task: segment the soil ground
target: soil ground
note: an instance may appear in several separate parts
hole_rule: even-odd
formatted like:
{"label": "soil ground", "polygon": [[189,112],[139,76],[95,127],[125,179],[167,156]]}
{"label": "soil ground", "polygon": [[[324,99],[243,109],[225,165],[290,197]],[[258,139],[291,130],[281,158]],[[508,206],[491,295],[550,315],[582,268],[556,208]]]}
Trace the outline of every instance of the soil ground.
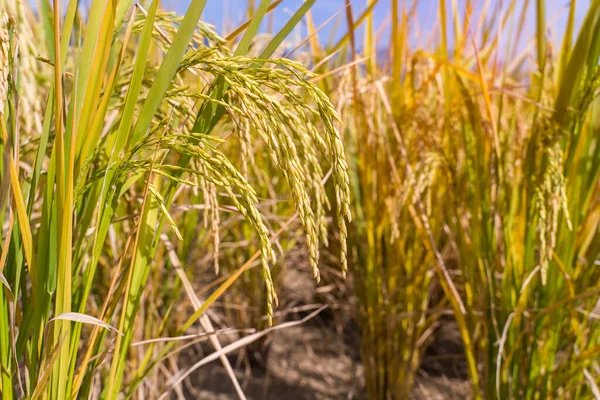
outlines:
{"label": "soil ground", "polygon": [[[330,308],[304,324],[275,332],[270,335],[269,349],[266,361],[250,366],[240,361],[236,354],[230,356],[231,365],[236,365],[236,375],[248,399],[259,400],[283,399],[294,400],[311,400],[332,399],[337,400],[366,399],[363,369],[360,358],[360,333],[355,321],[345,313]],[[466,377],[466,369],[457,328],[452,319],[442,323],[426,353],[413,390],[412,399],[469,399],[469,387]],[[219,400],[235,399],[236,395],[224,368],[216,361],[200,369],[187,381],[183,391],[172,398]],[[298,309],[324,300],[312,281],[309,269],[302,267],[293,267],[286,272],[280,296],[288,299],[286,307]],[[307,315],[310,311],[288,313],[286,320],[297,320]],[[211,348],[199,349],[197,354],[189,354],[190,361],[202,358],[201,352],[210,352]]]}

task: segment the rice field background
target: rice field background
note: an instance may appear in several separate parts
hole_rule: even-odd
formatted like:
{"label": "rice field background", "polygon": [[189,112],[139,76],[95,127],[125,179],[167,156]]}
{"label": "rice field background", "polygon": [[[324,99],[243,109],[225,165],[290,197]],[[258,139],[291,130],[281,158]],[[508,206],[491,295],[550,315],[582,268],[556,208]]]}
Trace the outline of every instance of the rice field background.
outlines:
{"label": "rice field background", "polygon": [[2,399],[600,399],[600,0],[559,2],[547,0],[306,0],[190,1],[76,0],[0,0],[0,374]]}

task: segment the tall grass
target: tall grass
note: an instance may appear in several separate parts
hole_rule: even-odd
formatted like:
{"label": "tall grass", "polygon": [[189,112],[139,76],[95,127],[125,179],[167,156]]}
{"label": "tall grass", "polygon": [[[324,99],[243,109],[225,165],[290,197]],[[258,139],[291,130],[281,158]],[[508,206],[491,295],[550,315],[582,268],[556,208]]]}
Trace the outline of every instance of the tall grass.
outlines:
{"label": "tall grass", "polygon": [[[464,9],[443,0],[436,5],[439,19],[431,41],[424,37],[410,38],[407,33],[419,29],[416,4],[393,1],[391,11],[392,28],[388,59],[373,63],[372,10],[356,17],[350,4],[345,7],[350,33],[331,52],[345,46],[350,57],[364,66],[343,69],[346,73],[328,81],[334,102],[341,110],[349,158],[356,220],[351,230],[349,250],[361,324],[367,390],[370,398],[407,398],[424,348],[442,307],[450,307],[461,332],[474,398],[590,398],[598,395],[598,338],[597,334],[599,186],[598,112],[599,2],[591,2],[580,28],[575,25],[575,1],[565,9],[567,28],[557,45],[548,40],[545,2],[466,2]],[[523,24],[533,11],[536,37],[523,39]],[[364,47],[357,43],[356,31],[364,21],[366,32]],[[438,304],[436,285],[445,296]]]}
{"label": "tall grass", "polygon": [[[206,0],[194,0],[183,18],[162,12],[154,0],[146,10],[128,0],[92,1],[85,16],[75,0],[63,4],[55,2],[42,1],[35,15],[24,2],[0,4],[6,13],[0,28],[2,43],[2,183],[2,291],[0,297],[0,358],[2,369],[0,392],[4,398],[109,398],[142,396],[169,388],[152,368],[170,359],[189,344],[179,340],[151,341],[160,336],[180,336],[186,332],[233,281],[229,278],[202,304],[187,290],[194,310],[175,327],[170,327],[177,299],[161,292],[161,282],[181,279],[180,289],[190,284],[176,251],[184,255],[186,239],[180,231],[180,206],[195,198],[213,211],[221,204],[240,214],[254,232],[266,293],[266,312],[269,322],[277,302],[270,271],[274,258],[270,231],[265,224],[254,187],[220,148],[237,135],[241,143],[263,141],[265,152],[286,183],[305,231],[315,276],[318,280],[318,244],[324,237],[327,199],[320,183],[324,173],[317,158],[325,156],[336,189],[338,222],[345,241],[345,218],[349,218],[347,165],[336,127],[337,115],[327,97],[309,80],[311,74],[296,62],[268,58],[307,10],[304,5],[256,59],[246,56],[269,2],[261,1],[235,48],[199,20]],[[216,201],[218,190],[227,196]],[[155,386],[141,384],[150,378]],[[325,128],[316,130],[316,120]],[[251,262],[235,272],[240,274]]]}
{"label": "tall grass", "polygon": [[[360,99],[362,104],[369,104],[359,108],[349,107],[343,116],[348,128],[343,133],[350,138],[347,146],[349,155],[355,162],[351,164],[356,221],[350,234],[351,268],[354,275],[354,288],[359,301],[358,315],[362,326],[362,348],[369,398],[408,398],[426,345],[438,322],[443,303],[435,293],[437,282],[435,275],[436,252],[429,244],[428,234],[435,232],[437,243],[442,242],[442,210],[431,206],[444,200],[444,191],[433,192],[432,187],[443,177],[437,171],[438,160],[428,154],[415,153],[407,158],[396,157],[400,147],[407,145],[411,148],[421,148],[425,130],[436,124],[430,115],[419,121],[404,121],[405,138],[400,138],[398,128],[393,121],[388,98],[370,97],[380,95],[376,88]],[[381,85],[376,81],[369,81],[362,88]],[[414,96],[427,96],[426,90],[416,90]],[[356,113],[354,118],[348,115],[361,108],[365,111]]]}
{"label": "tall grass", "polygon": [[[598,337],[593,316],[598,297],[597,289],[598,275],[594,266],[600,250],[597,245],[598,215],[598,139],[597,106],[599,49],[597,43],[600,3],[592,2],[572,46],[570,33],[572,29],[575,3],[571,4],[569,27],[559,58],[551,57],[545,37],[545,10],[543,0],[537,3],[537,66],[531,71],[529,88],[513,90],[509,81],[527,79],[527,75],[514,74],[507,68],[498,73],[499,89],[492,95],[490,88],[497,85],[485,71],[485,64],[491,62],[492,56],[483,57],[486,47],[477,50],[475,59],[478,81],[474,87],[456,74],[451,83],[462,93],[455,99],[464,105],[464,112],[458,114],[460,130],[454,136],[455,146],[467,162],[452,171],[452,180],[458,189],[449,194],[457,214],[450,220],[465,292],[462,298],[467,306],[467,322],[463,328],[472,339],[473,349],[466,348],[479,360],[480,389],[483,398],[589,398],[597,393],[597,371],[593,372],[597,355]],[[514,18],[509,8],[506,18]]]}
{"label": "tall grass", "polygon": [[[275,264],[275,247],[284,252],[296,242],[296,220],[304,229],[308,263],[318,283],[321,245],[337,234],[341,274],[350,266],[357,301],[368,397],[376,399],[409,398],[425,351],[444,314],[453,314],[462,338],[473,398],[584,399],[600,396],[599,333],[600,184],[599,113],[600,0],[590,1],[581,24],[577,24],[574,0],[564,10],[568,20],[560,42],[549,40],[548,4],[544,1],[464,2],[439,0],[432,38],[419,31],[417,2],[390,1],[389,55],[383,58],[377,52],[382,37],[373,13],[379,1],[369,0],[360,14],[350,0],[338,13],[349,28],[339,41],[323,45],[309,10],[316,0],[304,1],[282,28],[257,45],[261,23],[280,2],[249,1],[248,19],[224,39],[200,19],[207,0],[194,0],[183,17],[162,11],[157,0],[139,6],[128,0],[92,0],[84,14],[77,1],[42,0],[35,14],[25,2],[0,0],[0,216],[2,221],[0,255],[0,390],[3,398],[165,398],[191,371],[212,359],[221,360],[240,399],[245,397],[217,335],[205,311],[219,301],[241,306],[228,314],[238,327],[267,327],[276,313],[278,283],[286,263]],[[289,55],[306,46],[314,72],[278,55],[285,38],[304,18],[309,35]],[[180,372],[177,358],[190,345],[208,339],[217,353]],[[528,15],[535,15],[535,34],[525,36]],[[234,346],[256,340],[262,352],[261,333]],[[329,217],[337,223],[334,236],[328,229]],[[351,212],[357,219],[347,227]]]}

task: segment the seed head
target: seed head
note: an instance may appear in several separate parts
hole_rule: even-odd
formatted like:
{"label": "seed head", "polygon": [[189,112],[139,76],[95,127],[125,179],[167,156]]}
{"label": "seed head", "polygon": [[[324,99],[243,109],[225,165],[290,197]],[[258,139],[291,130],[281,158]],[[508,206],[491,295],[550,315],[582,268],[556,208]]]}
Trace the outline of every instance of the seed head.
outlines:
{"label": "seed head", "polygon": [[0,15],[0,115],[4,113],[8,90],[9,60],[9,34],[8,27],[9,19],[6,12],[2,12]]}

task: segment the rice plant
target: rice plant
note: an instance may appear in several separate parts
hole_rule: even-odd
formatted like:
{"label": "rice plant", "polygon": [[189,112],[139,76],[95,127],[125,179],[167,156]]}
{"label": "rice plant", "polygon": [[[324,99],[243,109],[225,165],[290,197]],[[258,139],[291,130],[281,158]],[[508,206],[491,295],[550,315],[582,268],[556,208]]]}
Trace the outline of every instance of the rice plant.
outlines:
{"label": "rice plant", "polygon": [[[225,37],[200,19],[207,0],[193,0],[184,16],[163,11],[156,0],[135,4],[130,0],[91,0],[84,10],[77,1],[41,0],[34,11],[28,2],[0,0],[0,324],[0,390],[3,398],[167,398],[196,369],[212,360],[221,361],[240,399],[245,397],[225,353],[251,342],[264,353],[264,334],[277,316],[277,287],[285,268],[285,252],[298,242],[307,244],[306,261],[317,283],[320,279],[320,254],[330,238],[343,276],[349,270],[357,300],[367,395],[374,399],[409,399],[429,340],[446,314],[454,317],[462,338],[473,398],[586,399],[600,396],[599,334],[600,126],[600,0],[591,0],[579,24],[574,0],[563,8],[567,25],[558,42],[551,39],[546,1],[437,1],[435,29],[427,36],[420,29],[418,1],[389,2],[390,37],[386,57],[380,57],[381,34],[373,11],[379,2],[368,0],[360,14],[350,0],[337,14],[349,28],[336,43],[325,44],[309,10],[316,0],[304,1],[278,32],[259,36],[263,20],[280,2],[249,2],[247,20]],[[206,310],[224,303],[225,314],[237,327],[267,329],[223,347]],[[179,363],[186,349],[207,339],[216,352],[188,368]],[[283,40],[303,22],[309,33],[285,53],[297,61],[282,57]],[[535,26],[534,36],[525,35],[527,22]]]}
{"label": "rice plant", "polygon": [[[444,230],[444,208],[436,206],[444,200],[447,188],[437,189],[445,179],[440,165],[447,161],[426,149],[434,145],[442,125],[436,116],[443,111],[444,103],[438,99],[439,86],[425,77],[436,72],[428,60],[417,52],[399,49],[400,42],[406,39],[393,34],[390,49],[393,59],[406,62],[399,67],[406,68],[406,80],[390,80],[390,66],[376,62],[372,8],[375,1],[363,13],[355,18],[352,5],[347,3],[345,8],[349,31],[338,43],[323,48],[311,43],[312,53],[317,55],[314,63],[332,71],[321,84],[331,94],[343,120],[343,135],[350,164],[350,176],[354,221],[349,231],[348,253],[354,291],[358,300],[356,314],[361,330],[361,352],[368,398],[380,399],[409,398],[425,350],[444,310],[447,301],[439,295],[440,285],[449,288],[444,273],[448,250]],[[360,24],[366,21],[364,48],[359,54],[356,33]],[[327,62],[339,50],[342,55]],[[330,54],[319,60],[318,54]]]}
{"label": "rice plant", "polygon": [[[452,105],[454,123],[450,125],[446,139],[455,161],[449,164],[449,181],[455,189],[447,196],[453,212],[448,218],[453,246],[457,249],[463,292],[458,299],[465,309],[453,308],[465,339],[467,355],[470,359],[474,396],[486,398],[590,398],[598,394],[597,348],[598,344],[597,325],[593,318],[599,297],[597,292],[598,226],[598,131],[597,114],[600,2],[591,2],[579,31],[574,30],[574,1],[570,5],[568,27],[559,52],[545,39],[546,11],[543,0],[535,4],[537,33],[535,41],[537,61],[530,71],[519,71],[508,63],[500,72],[494,65],[495,54],[514,51],[500,48],[498,42],[490,40],[474,48],[472,56],[454,62],[445,75],[446,88],[454,93]],[[513,1],[503,12],[505,26],[501,24],[497,29],[514,38],[508,27],[523,17],[528,8]],[[471,63],[471,78],[453,67],[459,62]],[[518,81],[530,81],[528,86],[518,87]]]}
{"label": "rice plant", "polygon": [[[591,398],[598,395],[597,284],[599,200],[598,195],[598,37],[600,3],[592,1],[578,30],[575,21],[575,1],[566,7],[567,26],[558,47],[548,40],[545,1],[465,3],[438,1],[438,20],[432,36],[409,38],[409,32],[419,30],[416,3],[391,1],[392,30],[388,59],[377,59],[371,3],[359,16],[345,3],[349,34],[329,49],[330,54],[343,48],[350,61],[343,78],[328,78],[328,87],[344,122],[356,218],[350,233],[351,268],[359,304],[367,390],[370,398],[407,398],[426,341],[444,307],[450,307],[460,330],[474,398]],[[523,39],[523,24],[533,10],[536,37]],[[365,23],[365,40],[356,37],[359,25]],[[445,297],[438,303],[435,290],[439,285]]]}
{"label": "rice plant", "polygon": [[[345,120],[348,154],[353,161],[350,168],[356,219],[350,232],[349,248],[354,287],[359,303],[358,314],[362,335],[362,354],[369,398],[408,398],[425,349],[443,311],[444,302],[436,295],[438,287],[435,272],[437,246],[443,246],[443,209],[433,206],[444,199],[445,191],[431,189],[445,177],[438,172],[440,160],[432,154],[415,152],[410,155],[401,149],[407,146],[412,149],[420,148],[430,137],[424,134],[429,129],[435,129],[436,122],[432,115],[422,115],[423,119],[402,119],[402,129],[395,122],[388,100],[380,81],[368,79],[361,88],[366,90],[366,95],[360,97],[360,105],[349,105],[342,116]],[[419,88],[413,92],[405,91],[406,96],[428,96],[429,88]],[[431,246],[429,235],[435,235],[435,248]]]}
{"label": "rice plant", "polygon": [[[146,9],[127,0],[92,0],[84,17],[77,0],[67,2],[65,15],[60,1],[41,1],[36,15],[23,2],[4,4],[1,32],[2,168],[1,203],[2,227],[0,333],[1,386],[2,398],[108,398],[154,395],[177,386],[157,377],[157,370],[189,344],[179,339],[254,260],[259,257],[266,296],[266,314],[270,323],[277,300],[269,268],[275,260],[271,239],[276,233],[267,229],[256,192],[238,166],[221,149],[234,132],[243,143],[259,141],[289,188],[304,229],[314,276],[318,279],[318,243],[324,239],[328,201],[320,183],[324,176],[320,156],[327,160],[336,192],[338,223],[343,241],[346,235],[345,221],[350,218],[347,166],[336,126],[337,116],[327,97],[310,81],[311,73],[293,61],[269,58],[311,4],[303,5],[256,59],[246,55],[269,2],[263,0],[232,51],[230,44],[199,20],[206,0],[194,0],[183,18],[160,11],[156,0]],[[194,197],[211,210],[223,205],[240,214],[253,231],[259,252],[231,276],[202,305],[190,295],[193,312],[172,328],[174,297],[159,296],[166,304],[154,302],[163,281],[181,280],[180,288],[189,283],[177,252],[186,241],[179,226],[183,205]],[[154,375],[153,385],[142,385]],[[168,334],[172,340],[159,339]]]}

